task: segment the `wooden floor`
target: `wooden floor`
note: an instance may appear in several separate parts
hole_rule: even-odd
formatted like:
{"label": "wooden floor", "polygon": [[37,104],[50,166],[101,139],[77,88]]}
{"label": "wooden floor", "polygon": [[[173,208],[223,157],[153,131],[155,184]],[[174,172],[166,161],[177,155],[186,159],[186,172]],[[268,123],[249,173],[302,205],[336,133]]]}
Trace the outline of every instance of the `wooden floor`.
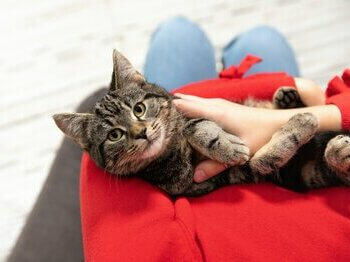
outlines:
{"label": "wooden floor", "polygon": [[221,48],[235,35],[253,26],[263,24],[272,25],[285,34],[295,50],[303,76],[314,79],[324,86],[329,78],[340,73],[342,69],[350,65],[350,0],[292,0],[272,0],[268,1],[250,0],[231,1],[217,0],[169,0],[129,1],[95,0],[72,0],[68,1],[56,0],[45,1],[35,0],[2,0],[0,4],[1,11],[0,22],[1,39],[0,44],[0,137],[1,141],[0,162],[0,260],[4,260],[19,233],[44,181],[62,136],[53,123],[50,117],[55,112],[73,110],[84,97],[109,81],[111,70],[111,48],[119,48],[141,70],[151,33],[159,22],[176,15],[182,14],[199,23],[208,34],[214,45],[219,62]]}

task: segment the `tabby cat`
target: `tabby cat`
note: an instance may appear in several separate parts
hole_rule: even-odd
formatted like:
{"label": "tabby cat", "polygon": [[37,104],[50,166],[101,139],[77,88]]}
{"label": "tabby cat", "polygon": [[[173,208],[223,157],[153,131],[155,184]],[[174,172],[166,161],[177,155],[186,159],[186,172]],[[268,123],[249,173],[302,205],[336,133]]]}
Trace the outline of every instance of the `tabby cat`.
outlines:
{"label": "tabby cat", "polygon": [[[108,92],[94,107],[92,113],[63,113],[54,115],[54,119],[58,127],[68,136],[74,139],[91,157],[100,167],[113,174],[126,177],[136,175],[159,187],[171,195],[180,195],[195,196],[207,193],[224,185],[270,181],[293,190],[301,190],[341,185],[350,185],[350,137],[345,132],[333,132],[317,133],[319,121],[311,114],[307,113],[295,115],[279,130],[274,134],[270,142],[249,160],[249,150],[240,138],[226,132],[215,123],[205,119],[188,119],[176,110],[171,101],[176,98],[157,85],[148,83],[141,74],[137,72],[126,58],[115,50],[112,55],[114,64],[112,79]],[[233,166],[220,174],[202,183],[193,182],[194,166],[203,156]],[[301,102],[296,90],[288,87],[284,87],[277,90],[272,103],[262,103],[249,99],[245,103],[254,106],[284,108],[300,106]]]}

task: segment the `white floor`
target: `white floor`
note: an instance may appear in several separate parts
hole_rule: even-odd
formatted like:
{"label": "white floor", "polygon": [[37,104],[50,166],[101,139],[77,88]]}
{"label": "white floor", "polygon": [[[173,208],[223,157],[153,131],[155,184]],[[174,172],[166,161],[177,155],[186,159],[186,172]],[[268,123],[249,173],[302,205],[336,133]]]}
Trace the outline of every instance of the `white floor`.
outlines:
{"label": "white floor", "polygon": [[95,0],[72,0],[68,1],[56,0],[45,1],[35,0],[2,0],[0,4],[1,15],[0,20],[0,137],[1,141],[0,162],[0,261],[5,259],[18,235],[46,177],[49,168],[62,137],[50,117],[54,112],[73,110],[80,101],[99,86],[108,83],[111,71],[111,48],[118,48],[141,70],[150,35],[158,23],[175,15],[182,14],[199,23],[211,38],[217,52],[218,62],[221,48],[235,35],[255,25],[264,24],[273,25],[286,35],[296,52],[304,76],[315,80],[324,86],[329,78],[340,73],[342,69],[350,65],[350,1],[344,0],[296,0],[292,1],[282,0],[259,1],[255,0],[226,1],[222,0],[169,0],[129,1]]}

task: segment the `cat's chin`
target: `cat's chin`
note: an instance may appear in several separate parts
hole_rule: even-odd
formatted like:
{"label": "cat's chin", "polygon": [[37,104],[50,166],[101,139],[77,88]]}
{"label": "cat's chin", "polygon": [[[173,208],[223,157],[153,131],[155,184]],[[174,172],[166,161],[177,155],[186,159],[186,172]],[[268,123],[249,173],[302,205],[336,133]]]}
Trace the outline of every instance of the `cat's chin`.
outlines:
{"label": "cat's chin", "polygon": [[144,151],[142,152],[141,157],[143,159],[155,158],[159,156],[164,150],[164,147],[165,149],[167,143],[165,137],[165,130],[162,128],[159,135],[153,140],[149,142]]}

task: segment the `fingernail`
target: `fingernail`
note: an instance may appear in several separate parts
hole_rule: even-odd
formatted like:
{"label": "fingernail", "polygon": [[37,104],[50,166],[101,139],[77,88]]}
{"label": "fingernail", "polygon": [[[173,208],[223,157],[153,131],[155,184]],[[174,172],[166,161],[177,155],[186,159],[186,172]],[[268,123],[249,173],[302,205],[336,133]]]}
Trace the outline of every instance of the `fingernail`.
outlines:
{"label": "fingernail", "polygon": [[198,183],[203,182],[205,179],[206,181],[206,175],[204,171],[200,169],[198,170],[196,170],[194,174],[194,181]]}

